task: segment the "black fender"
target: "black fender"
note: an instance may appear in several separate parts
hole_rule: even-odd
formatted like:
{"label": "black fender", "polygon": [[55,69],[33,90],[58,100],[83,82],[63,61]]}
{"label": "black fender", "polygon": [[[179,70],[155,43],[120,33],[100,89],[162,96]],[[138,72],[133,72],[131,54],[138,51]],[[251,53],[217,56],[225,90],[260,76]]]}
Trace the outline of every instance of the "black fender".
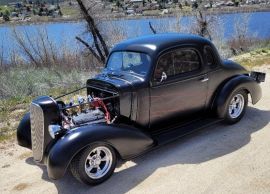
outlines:
{"label": "black fender", "polygon": [[224,118],[226,114],[226,108],[229,102],[229,100],[231,96],[235,91],[240,90],[242,89],[248,91],[246,92],[250,94],[252,100],[252,104],[255,104],[261,99],[262,95],[262,91],[260,86],[258,82],[253,79],[255,78],[250,77],[247,75],[239,75],[237,76],[232,78],[226,82],[218,93],[214,103],[214,107],[219,118]]}
{"label": "black fender", "polygon": [[95,124],[84,126],[73,129],[65,135],[58,140],[53,146],[49,152],[47,159],[47,164],[48,174],[50,178],[54,179],[58,179],[64,176],[65,172],[74,156],[82,150],[92,143],[97,142],[103,142],[110,145],[114,148],[121,159],[128,159],[140,154],[145,151],[153,147],[154,143],[153,139],[148,134],[137,128],[125,125],[117,125]]}
{"label": "black fender", "polygon": [[29,148],[30,149],[32,148],[31,137],[31,131],[30,116],[30,112],[26,113],[20,122],[18,127],[17,130],[17,140],[19,145],[23,147]]}

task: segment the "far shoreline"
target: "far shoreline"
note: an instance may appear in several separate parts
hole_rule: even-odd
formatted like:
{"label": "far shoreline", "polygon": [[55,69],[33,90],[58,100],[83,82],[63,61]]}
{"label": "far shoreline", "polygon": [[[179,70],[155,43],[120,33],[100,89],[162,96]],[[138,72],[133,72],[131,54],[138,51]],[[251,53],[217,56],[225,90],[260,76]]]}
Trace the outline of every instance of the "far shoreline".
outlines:
{"label": "far shoreline", "polygon": [[[104,16],[100,16],[99,18],[104,21],[128,20],[149,19],[167,18],[181,16],[185,17],[186,16],[193,16],[196,14],[196,12],[197,11],[187,12],[178,13],[176,12],[168,14],[160,15],[162,14],[148,15],[140,15],[128,16],[124,15]],[[17,21],[2,23],[0,23],[0,27],[20,26],[29,25],[40,25],[45,24],[66,23],[75,23],[82,22],[85,20],[81,17],[73,18],[68,18],[60,17],[58,18],[46,18],[49,20],[45,21]],[[207,10],[205,11],[206,15],[221,15],[230,14],[245,13],[266,12],[270,12],[270,7],[260,8],[248,8],[244,7],[246,8],[228,9],[219,9]]]}

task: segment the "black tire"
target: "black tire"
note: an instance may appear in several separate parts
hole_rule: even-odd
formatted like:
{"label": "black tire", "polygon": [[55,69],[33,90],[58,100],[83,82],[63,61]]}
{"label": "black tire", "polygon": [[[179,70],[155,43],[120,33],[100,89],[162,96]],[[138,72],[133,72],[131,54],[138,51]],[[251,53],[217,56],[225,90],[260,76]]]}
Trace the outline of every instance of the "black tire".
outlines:
{"label": "black tire", "polygon": [[[228,124],[232,124],[236,123],[241,120],[245,113],[248,102],[248,95],[246,91],[244,90],[239,90],[234,92],[230,95],[230,96],[228,101],[226,109],[225,122]],[[233,114],[233,110],[230,114],[230,107],[231,101],[238,97],[243,98],[244,102],[243,101],[243,106],[240,112],[234,117],[232,116]]]}
{"label": "black tire", "polygon": [[[101,183],[107,180],[113,173],[115,169],[117,163],[117,159],[115,151],[112,147],[104,143],[94,143],[84,149],[75,156],[72,161],[70,165],[70,168],[71,172],[75,178],[81,182],[82,182],[89,185],[96,185]],[[98,178],[91,178],[87,173],[85,168],[86,163],[88,159],[87,158],[91,152],[97,148],[101,148],[99,147],[104,147],[108,149],[111,153],[111,157],[112,159],[111,164],[107,171],[102,177]]]}

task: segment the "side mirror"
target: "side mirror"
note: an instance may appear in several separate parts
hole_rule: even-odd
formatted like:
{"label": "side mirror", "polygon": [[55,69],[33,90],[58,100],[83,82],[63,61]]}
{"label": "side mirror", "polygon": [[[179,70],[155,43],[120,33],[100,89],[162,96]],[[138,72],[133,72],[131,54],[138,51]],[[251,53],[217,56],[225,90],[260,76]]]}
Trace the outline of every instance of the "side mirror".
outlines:
{"label": "side mirror", "polygon": [[167,78],[167,76],[165,72],[162,72],[162,77],[161,75],[160,83],[166,80]]}

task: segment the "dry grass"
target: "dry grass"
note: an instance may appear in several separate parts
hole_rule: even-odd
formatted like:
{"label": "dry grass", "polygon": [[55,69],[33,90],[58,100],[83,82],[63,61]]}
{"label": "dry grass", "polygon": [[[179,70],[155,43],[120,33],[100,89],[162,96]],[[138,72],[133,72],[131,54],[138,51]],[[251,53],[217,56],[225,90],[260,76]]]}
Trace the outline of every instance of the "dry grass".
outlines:
{"label": "dry grass", "polygon": [[270,48],[262,48],[264,49],[259,49],[246,53],[239,55],[240,56],[233,57],[233,61],[234,60],[247,68],[251,70],[252,69],[255,67],[260,66],[266,65],[270,65]]}
{"label": "dry grass", "polygon": [[58,70],[54,70],[46,68],[41,69],[41,68],[36,69],[24,68],[26,69],[18,68],[13,68],[8,71],[4,73],[0,74],[1,91],[0,106],[0,142],[6,139],[13,138],[17,127],[20,120],[23,116],[29,109],[29,104],[34,97],[41,95],[45,95],[58,96],[72,90],[79,88],[84,85],[87,79],[93,75],[93,72],[82,71],[78,71],[74,70],[69,72],[62,72]]}
{"label": "dry grass", "polygon": [[62,5],[61,10],[64,16],[67,16],[71,18],[79,18],[80,16],[80,12],[78,8],[73,6],[72,7],[70,6],[63,6]]}
{"label": "dry grass", "polygon": [[19,98],[23,98],[29,96],[35,96],[47,94],[53,90],[60,88],[70,88],[74,86],[79,86],[84,85],[87,79],[92,76],[96,72],[91,72],[90,70],[86,71],[78,69],[73,69],[70,71],[65,71],[60,69],[48,68],[32,68],[34,67],[25,68],[15,67],[17,68],[12,68],[7,71],[0,73],[0,99]]}

